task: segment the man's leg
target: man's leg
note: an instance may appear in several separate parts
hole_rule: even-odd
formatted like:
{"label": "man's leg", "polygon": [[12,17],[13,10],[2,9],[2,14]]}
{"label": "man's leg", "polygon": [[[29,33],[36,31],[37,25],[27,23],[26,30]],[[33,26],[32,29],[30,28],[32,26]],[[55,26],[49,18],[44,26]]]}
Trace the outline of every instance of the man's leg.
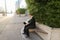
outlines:
{"label": "man's leg", "polygon": [[26,29],[28,25],[25,25],[24,29],[24,33],[22,34],[26,34]]}
{"label": "man's leg", "polygon": [[26,33],[27,37],[31,36],[29,34],[29,28],[31,27],[28,27],[30,26],[26,27]]}
{"label": "man's leg", "polygon": [[34,27],[33,27],[27,26],[29,27],[25,27],[27,28],[25,29],[27,37],[31,36],[30,35],[29,33],[29,29],[34,29]]}
{"label": "man's leg", "polygon": [[24,33],[22,34],[26,34],[26,25],[24,28]]}

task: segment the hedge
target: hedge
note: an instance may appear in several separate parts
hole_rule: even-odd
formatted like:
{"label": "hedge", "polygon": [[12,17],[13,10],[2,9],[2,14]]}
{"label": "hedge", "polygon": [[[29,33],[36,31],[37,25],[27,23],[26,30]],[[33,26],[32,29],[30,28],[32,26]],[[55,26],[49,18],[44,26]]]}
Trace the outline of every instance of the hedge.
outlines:
{"label": "hedge", "polygon": [[54,28],[60,28],[60,0],[26,0],[26,1],[28,8],[29,12],[36,18],[36,21],[42,24],[44,24]]}
{"label": "hedge", "polygon": [[18,8],[16,11],[17,14],[25,14],[26,9],[22,8]]}

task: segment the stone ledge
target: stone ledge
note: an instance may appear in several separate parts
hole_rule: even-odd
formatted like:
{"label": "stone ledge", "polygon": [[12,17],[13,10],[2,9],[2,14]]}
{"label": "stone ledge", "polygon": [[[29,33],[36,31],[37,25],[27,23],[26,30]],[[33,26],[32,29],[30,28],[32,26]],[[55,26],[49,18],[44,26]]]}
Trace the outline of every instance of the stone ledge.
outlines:
{"label": "stone ledge", "polygon": [[[42,31],[44,32],[39,32],[37,31],[35,32],[45,40],[50,40],[52,28],[48,26],[42,24],[36,23],[37,27],[38,28]],[[49,34],[42,33],[45,32]]]}

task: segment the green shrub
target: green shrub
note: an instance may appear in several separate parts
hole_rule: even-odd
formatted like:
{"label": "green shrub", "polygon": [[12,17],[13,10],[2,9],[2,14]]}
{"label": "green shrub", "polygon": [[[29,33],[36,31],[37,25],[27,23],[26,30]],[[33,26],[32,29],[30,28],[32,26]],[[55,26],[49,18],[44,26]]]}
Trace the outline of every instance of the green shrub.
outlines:
{"label": "green shrub", "polygon": [[37,22],[47,25],[51,27],[55,27],[58,28],[59,27],[60,29],[60,0],[26,0],[26,1],[28,8],[28,9],[31,14],[35,16]]}
{"label": "green shrub", "polygon": [[17,14],[25,14],[26,9],[22,8],[18,8],[16,11]]}

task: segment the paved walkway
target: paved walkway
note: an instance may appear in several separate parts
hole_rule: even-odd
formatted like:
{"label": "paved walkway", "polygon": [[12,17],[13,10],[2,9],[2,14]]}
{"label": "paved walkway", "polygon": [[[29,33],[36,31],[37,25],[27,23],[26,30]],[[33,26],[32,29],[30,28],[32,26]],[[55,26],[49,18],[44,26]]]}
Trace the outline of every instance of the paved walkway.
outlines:
{"label": "paved walkway", "polygon": [[52,40],[60,40],[60,28],[55,28],[52,30],[51,39]]}
{"label": "paved walkway", "polygon": [[0,16],[0,34],[5,27],[8,22],[7,22],[10,18],[11,17],[4,16]]}
{"label": "paved walkway", "polygon": [[38,40],[36,39],[41,40],[39,36],[34,33],[31,33],[31,35],[32,35],[30,39],[26,39],[24,36],[24,35],[21,34],[21,30],[23,26],[24,28],[23,22],[29,17],[24,17],[12,16],[13,17],[8,17],[2,21],[0,23],[0,40]]}

